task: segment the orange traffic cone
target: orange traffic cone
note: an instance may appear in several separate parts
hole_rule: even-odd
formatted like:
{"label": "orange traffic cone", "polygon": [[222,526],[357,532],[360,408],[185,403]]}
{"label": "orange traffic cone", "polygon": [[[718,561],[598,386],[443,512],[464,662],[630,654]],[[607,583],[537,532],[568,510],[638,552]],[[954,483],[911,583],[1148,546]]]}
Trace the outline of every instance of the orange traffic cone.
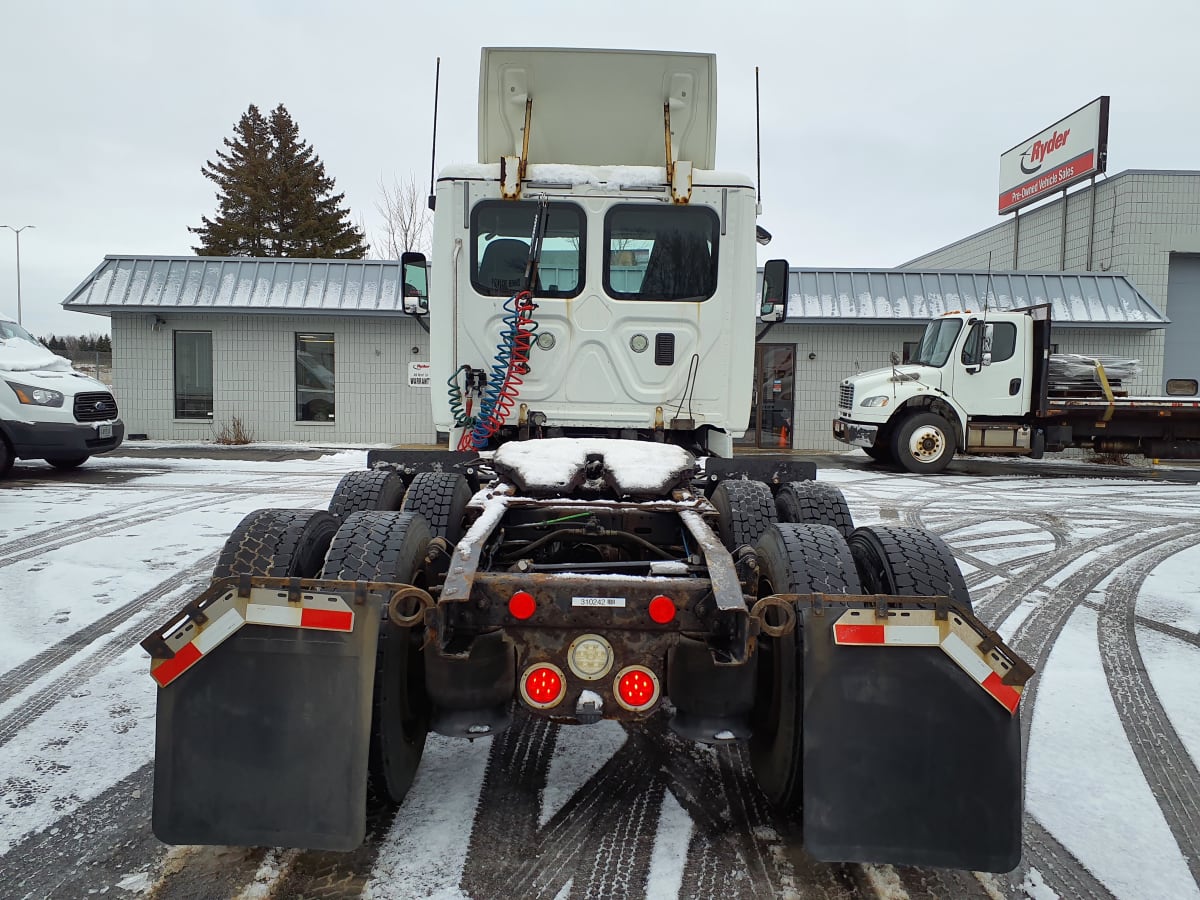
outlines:
{"label": "orange traffic cone", "polygon": [[789,448],[790,444],[789,439],[789,432],[786,425],[782,425],[780,429],[780,435],[778,445],[781,448]]}

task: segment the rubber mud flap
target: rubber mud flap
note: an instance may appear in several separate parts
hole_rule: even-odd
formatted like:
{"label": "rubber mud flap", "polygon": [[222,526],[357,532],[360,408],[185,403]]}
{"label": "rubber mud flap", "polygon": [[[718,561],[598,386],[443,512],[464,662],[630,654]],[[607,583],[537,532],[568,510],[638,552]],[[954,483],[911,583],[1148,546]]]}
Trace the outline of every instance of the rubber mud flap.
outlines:
{"label": "rubber mud flap", "polygon": [[1023,801],[1020,720],[1001,706],[939,648],[839,646],[834,643],[832,625],[839,613],[829,609],[819,616],[806,608],[801,615],[804,630],[803,827],[806,850],[822,861],[873,862],[997,872],[1010,872],[1020,862]]}
{"label": "rubber mud flap", "polygon": [[366,790],[376,647],[381,610],[378,597],[369,597],[365,605],[355,607],[354,631],[347,633],[248,624],[216,648],[158,694],[152,832],[165,843],[296,847],[344,851],[356,848],[364,839]]}

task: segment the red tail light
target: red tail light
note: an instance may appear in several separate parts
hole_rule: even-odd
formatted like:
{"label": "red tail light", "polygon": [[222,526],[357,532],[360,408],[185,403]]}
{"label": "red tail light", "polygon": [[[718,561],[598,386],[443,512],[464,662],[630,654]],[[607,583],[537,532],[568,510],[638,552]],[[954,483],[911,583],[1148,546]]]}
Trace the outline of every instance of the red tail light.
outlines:
{"label": "red tail light", "polygon": [[676,607],[674,603],[670,598],[663,595],[658,595],[652,599],[649,605],[648,610],[650,618],[655,622],[659,624],[666,624],[670,622],[675,618],[676,612]]}
{"label": "red tail light", "polygon": [[547,709],[555,706],[562,700],[565,690],[565,680],[562,670],[552,664],[540,664],[529,667],[521,678],[521,693],[524,700],[531,706],[538,709]]}
{"label": "red tail light", "polygon": [[522,621],[530,618],[534,613],[536,609],[536,602],[533,596],[527,592],[523,591],[518,591],[512,595],[509,601],[508,606],[510,614],[515,618]]}
{"label": "red tail light", "polygon": [[618,673],[615,684],[615,692],[618,703],[625,708],[635,712],[647,709],[659,699],[660,689],[658,680],[654,673],[648,669],[640,666],[630,666]]}

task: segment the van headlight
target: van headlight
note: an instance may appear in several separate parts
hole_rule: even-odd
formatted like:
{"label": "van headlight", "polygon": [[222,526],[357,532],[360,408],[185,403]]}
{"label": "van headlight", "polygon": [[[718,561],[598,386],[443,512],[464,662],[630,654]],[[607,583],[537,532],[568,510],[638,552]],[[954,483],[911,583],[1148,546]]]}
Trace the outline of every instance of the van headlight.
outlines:
{"label": "van headlight", "polygon": [[883,407],[887,405],[890,398],[885,395],[876,395],[863,399],[860,405],[863,407]]}
{"label": "van headlight", "polygon": [[12,388],[21,404],[48,407],[62,407],[64,398],[63,393],[54,390],[24,385],[9,381],[8,385]]}

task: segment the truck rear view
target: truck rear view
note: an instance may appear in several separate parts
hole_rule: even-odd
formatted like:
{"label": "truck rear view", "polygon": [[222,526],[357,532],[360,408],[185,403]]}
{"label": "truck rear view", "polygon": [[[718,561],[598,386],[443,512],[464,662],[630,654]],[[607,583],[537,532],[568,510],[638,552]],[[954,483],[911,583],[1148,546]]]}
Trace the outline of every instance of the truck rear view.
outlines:
{"label": "truck rear view", "polygon": [[[607,718],[634,728],[651,716],[665,716],[678,734],[714,747],[746,741],[759,787],[774,805],[803,819],[806,846],[818,858],[1009,870],[1020,860],[1022,806],[1019,707],[1029,669],[973,616],[965,582],[946,544],[922,530],[891,526],[855,527],[840,491],[817,481],[813,465],[784,458],[725,459],[746,421],[753,339],[755,203],[748,179],[687,166],[670,147],[711,161],[714,92],[712,57],[628,52],[503,50],[483,53],[480,150],[503,160],[448,169],[439,181],[428,307],[435,354],[449,383],[434,412],[458,450],[371,453],[368,471],[348,473],[325,510],[258,510],[237,526],[220,555],[211,586],[144,642],[159,689],[154,814],[155,835],[171,843],[268,844],[347,850],[363,840],[366,797],[399,805],[416,777],[428,731],[469,740],[496,735],[521,715],[582,727]],[[425,261],[409,258],[409,279],[421,301]],[[564,83],[582,91],[588,103],[553,102]],[[505,140],[488,145],[492,114],[505,123]],[[565,154],[564,164],[534,163],[540,152]]]}

